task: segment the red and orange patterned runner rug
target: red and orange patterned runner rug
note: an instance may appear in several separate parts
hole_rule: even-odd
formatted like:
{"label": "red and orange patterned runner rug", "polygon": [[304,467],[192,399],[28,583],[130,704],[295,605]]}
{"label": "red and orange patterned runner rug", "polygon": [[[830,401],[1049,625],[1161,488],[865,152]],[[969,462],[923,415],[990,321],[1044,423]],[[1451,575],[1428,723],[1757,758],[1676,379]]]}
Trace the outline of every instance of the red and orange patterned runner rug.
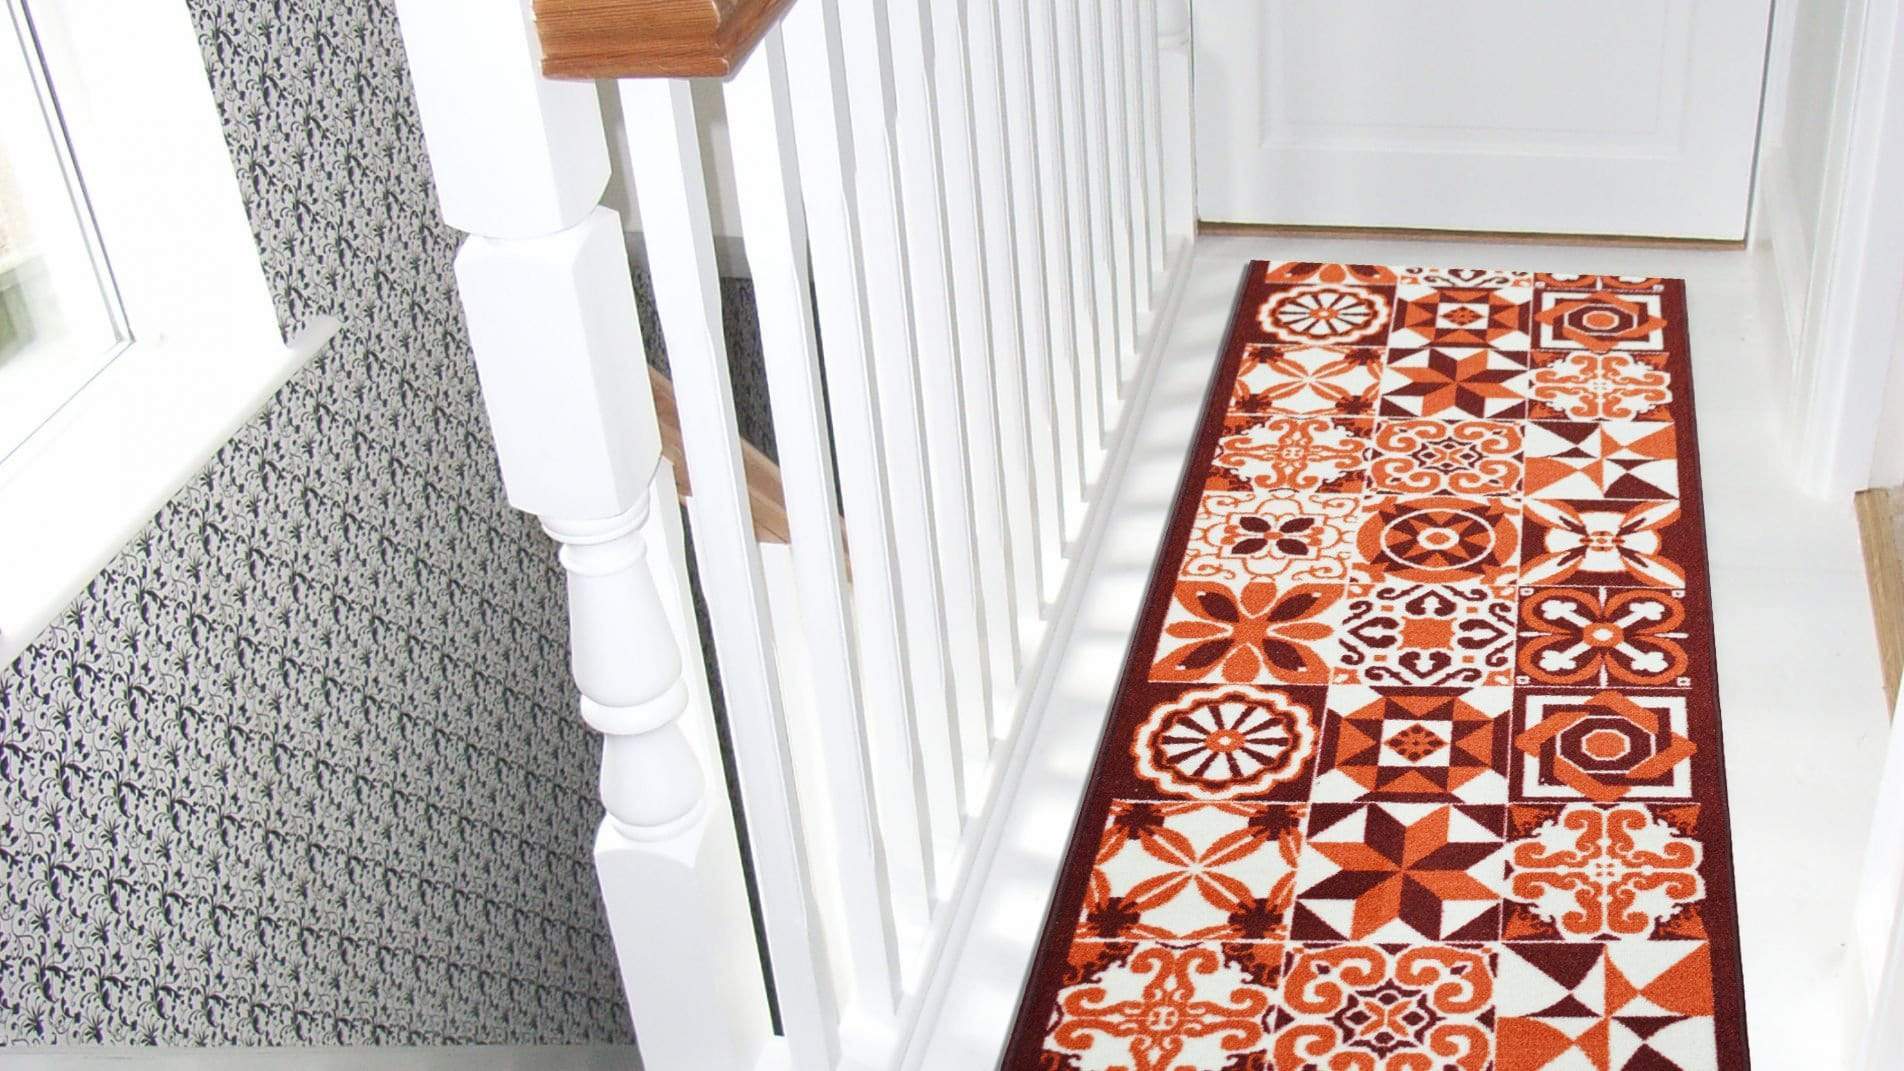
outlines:
{"label": "red and orange patterned runner rug", "polygon": [[1679,280],[1305,263],[1255,263],[1250,269],[1022,1002],[1005,1067],[1063,1071],[1739,1071],[1747,1066],[1683,288]]}

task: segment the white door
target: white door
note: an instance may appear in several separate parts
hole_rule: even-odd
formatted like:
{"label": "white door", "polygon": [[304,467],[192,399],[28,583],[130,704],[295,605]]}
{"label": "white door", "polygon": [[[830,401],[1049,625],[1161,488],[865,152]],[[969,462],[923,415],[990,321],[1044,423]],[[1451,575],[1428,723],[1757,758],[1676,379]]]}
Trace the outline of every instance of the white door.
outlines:
{"label": "white door", "polygon": [[1745,234],[1771,0],[1614,0],[1571,4],[1537,0],[1355,0],[1349,3],[1307,3],[1290,0],[1193,0],[1198,211],[1202,220],[1299,225],[1432,228],[1737,239]]}

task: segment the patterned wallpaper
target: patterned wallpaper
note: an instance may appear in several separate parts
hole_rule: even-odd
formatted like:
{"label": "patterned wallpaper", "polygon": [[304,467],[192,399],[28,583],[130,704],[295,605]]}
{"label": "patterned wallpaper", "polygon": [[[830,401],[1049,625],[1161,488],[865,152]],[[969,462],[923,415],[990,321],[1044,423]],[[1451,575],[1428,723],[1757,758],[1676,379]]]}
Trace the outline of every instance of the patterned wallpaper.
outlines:
{"label": "patterned wallpaper", "polygon": [[227,1044],[577,1043],[627,1040],[629,1027],[591,869],[597,745],[575,716],[566,668],[562,597],[549,542],[504,503],[449,271],[456,237],[438,222],[390,0],[190,0],[283,323],[331,312],[346,323],[341,335],[246,426],[0,680],[0,1043]]}

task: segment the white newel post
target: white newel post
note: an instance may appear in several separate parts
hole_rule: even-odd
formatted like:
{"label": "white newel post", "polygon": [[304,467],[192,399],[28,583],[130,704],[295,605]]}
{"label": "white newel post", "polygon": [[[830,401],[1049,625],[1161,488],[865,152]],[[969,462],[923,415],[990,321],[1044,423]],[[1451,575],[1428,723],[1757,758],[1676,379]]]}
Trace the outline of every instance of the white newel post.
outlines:
{"label": "white newel post", "polygon": [[598,203],[610,172],[595,87],[543,79],[526,0],[398,0],[401,27],[444,219],[470,235],[455,263],[460,292],[509,500],[537,517],[558,544],[567,579],[574,672],[585,722],[604,736],[600,792],[607,813],[594,844],[600,883],[645,1066],[652,1071],[706,1071],[754,1066],[773,1040],[733,823],[709,747],[709,713],[681,655],[693,618],[680,591],[673,474],[663,465],[620,220]]}

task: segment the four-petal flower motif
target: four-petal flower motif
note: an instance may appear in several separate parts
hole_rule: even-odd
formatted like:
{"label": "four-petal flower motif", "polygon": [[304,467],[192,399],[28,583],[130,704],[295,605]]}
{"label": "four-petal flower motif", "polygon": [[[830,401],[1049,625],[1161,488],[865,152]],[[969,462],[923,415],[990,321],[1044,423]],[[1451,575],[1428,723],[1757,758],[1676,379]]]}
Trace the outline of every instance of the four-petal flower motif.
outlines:
{"label": "four-petal flower motif", "polygon": [[1333,625],[1324,615],[1338,604],[1344,592],[1340,586],[1297,584],[1281,586],[1267,580],[1249,581],[1238,590],[1219,582],[1182,580],[1176,586],[1173,611],[1150,674],[1151,680],[1181,682],[1216,680],[1240,683],[1260,681],[1293,684],[1326,684],[1330,676],[1329,660],[1318,646],[1335,635]]}

